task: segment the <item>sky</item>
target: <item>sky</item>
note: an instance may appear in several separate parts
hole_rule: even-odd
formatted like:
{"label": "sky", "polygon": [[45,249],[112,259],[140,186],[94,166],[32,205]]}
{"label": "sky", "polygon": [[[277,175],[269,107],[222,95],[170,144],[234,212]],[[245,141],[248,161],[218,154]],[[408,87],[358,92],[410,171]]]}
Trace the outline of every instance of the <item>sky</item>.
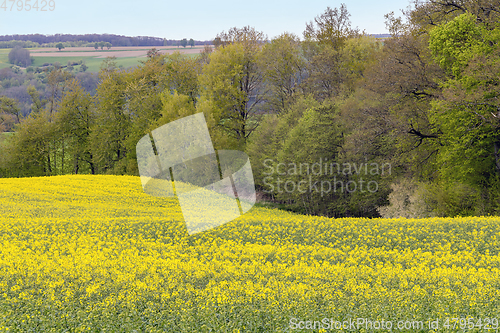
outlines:
{"label": "sky", "polygon": [[[357,27],[370,34],[387,33],[384,22],[384,15],[392,11],[398,13],[409,5],[409,0],[395,0],[377,1],[369,0],[351,1],[347,0],[331,1],[315,0],[305,1],[287,0],[221,1],[175,0],[158,1],[149,0],[135,1],[125,0],[116,1],[94,0],[79,1],[71,0],[0,0],[0,35],[23,34],[81,34],[104,33],[131,36],[150,36],[178,40],[183,38],[199,40],[211,40],[219,33],[234,27],[240,28],[248,25],[272,38],[284,32],[294,33],[301,38],[306,24],[324,11],[328,7],[335,8],[344,3],[351,14],[352,27]],[[38,2],[39,9],[26,10]],[[43,4],[45,11],[41,11]]]}

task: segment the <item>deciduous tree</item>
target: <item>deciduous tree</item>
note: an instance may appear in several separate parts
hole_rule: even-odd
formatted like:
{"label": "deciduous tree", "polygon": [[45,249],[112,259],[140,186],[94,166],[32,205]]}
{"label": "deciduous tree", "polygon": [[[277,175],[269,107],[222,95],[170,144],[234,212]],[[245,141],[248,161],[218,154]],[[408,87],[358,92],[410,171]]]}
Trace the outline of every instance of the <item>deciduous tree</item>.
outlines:
{"label": "deciduous tree", "polygon": [[219,49],[210,55],[210,61],[204,68],[200,77],[201,97],[202,102],[210,103],[215,118],[219,126],[242,147],[253,131],[258,125],[258,119],[262,111],[265,93],[262,83],[263,76],[257,62],[261,50],[255,45],[240,43],[234,43]]}
{"label": "deciduous tree", "polygon": [[91,152],[90,141],[91,131],[94,124],[94,119],[93,102],[90,94],[84,91],[77,80],[73,79],[68,83],[61,100],[55,119],[55,127],[61,141],[62,145],[60,153],[61,157],[61,168],[65,174],[67,172],[66,163],[71,166],[71,172],[75,174],[80,173],[84,162],[92,175],[96,171],[94,165],[93,157]]}
{"label": "deciduous tree", "polygon": [[263,72],[265,83],[269,89],[269,93],[266,99],[267,109],[272,112],[280,113],[287,109],[292,102],[296,94],[300,92],[300,85],[305,76],[306,63],[301,51],[299,38],[292,34],[284,33],[267,44],[263,48],[259,63]]}

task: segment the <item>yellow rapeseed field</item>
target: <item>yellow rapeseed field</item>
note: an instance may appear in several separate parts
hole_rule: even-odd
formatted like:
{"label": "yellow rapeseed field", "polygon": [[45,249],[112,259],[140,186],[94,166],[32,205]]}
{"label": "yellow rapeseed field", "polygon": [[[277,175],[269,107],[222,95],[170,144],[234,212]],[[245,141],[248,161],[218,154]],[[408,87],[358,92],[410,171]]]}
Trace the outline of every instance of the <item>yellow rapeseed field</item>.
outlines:
{"label": "yellow rapeseed field", "polygon": [[[214,229],[189,237],[176,199],[154,197],[143,193],[139,176],[73,176],[0,179],[0,331],[23,332],[269,332],[382,331],[376,327],[383,321],[391,323],[393,331],[462,331],[495,332],[500,316],[500,217],[412,219],[333,219],[298,215],[277,210],[254,207],[246,215]],[[394,326],[401,321],[422,322],[424,326],[398,329]]]}

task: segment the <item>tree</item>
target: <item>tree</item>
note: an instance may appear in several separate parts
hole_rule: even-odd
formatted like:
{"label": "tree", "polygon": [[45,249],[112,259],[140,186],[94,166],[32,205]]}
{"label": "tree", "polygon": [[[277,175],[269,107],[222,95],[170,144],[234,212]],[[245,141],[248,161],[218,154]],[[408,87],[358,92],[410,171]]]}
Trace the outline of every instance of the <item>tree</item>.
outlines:
{"label": "tree", "polygon": [[203,73],[200,77],[201,95],[200,99],[209,104],[219,127],[237,143],[236,145],[241,148],[258,124],[259,115],[262,113],[265,93],[265,88],[262,84],[263,76],[257,62],[261,52],[260,46],[249,34],[248,38],[242,38],[240,42],[229,44],[210,54],[210,61],[204,68]]}
{"label": "tree", "polygon": [[306,79],[305,88],[306,93],[311,93],[319,100],[329,99],[340,95],[342,91],[342,86],[347,78],[347,74],[342,62],[341,51],[334,49],[331,45],[326,45],[308,61],[308,75]]}
{"label": "tree", "polygon": [[270,111],[278,113],[284,112],[293,101],[294,96],[299,92],[300,83],[305,78],[306,63],[301,53],[300,42],[296,35],[284,33],[267,44],[263,47],[262,54],[259,60],[259,65],[262,69],[264,77],[265,83],[269,88],[270,92],[267,98],[267,105]]}
{"label": "tree", "polygon": [[252,46],[260,45],[267,41],[267,36],[262,32],[257,31],[252,27],[246,26],[242,28],[238,28],[234,27],[227,32],[223,31],[217,35],[214,40],[213,44],[216,49],[223,47],[229,44],[238,43],[242,43],[246,45],[254,45]]}
{"label": "tree", "polygon": [[50,115],[57,110],[58,104],[61,98],[65,88],[67,82],[72,78],[72,74],[64,70],[60,67],[56,65],[56,68],[47,73],[47,80],[48,90],[50,93],[48,100],[48,102],[46,106]]}
{"label": "tree", "polygon": [[10,63],[21,67],[27,67],[31,65],[32,59],[31,59],[29,50],[23,48],[18,46],[14,47],[16,48],[11,49],[8,56],[9,60]]}
{"label": "tree", "polygon": [[41,112],[37,113],[32,112],[30,115],[23,119],[17,127],[14,135],[10,136],[3,152],[5,160],[5,167],[10,170],[11,176],[46,176],[52,174],[53,161],[51,161],[51,146],[54,140],[53,125],[51,118],[46,109]]}
{"label": "tree", "polygon": [[180,41],[180,45],[184,47],[185,48],[188,44],[188,42],[186,38],[185,38]]}
{"label": "tree", "polygon": [[306,40],[318,41],[318,43],[331,46],[335,50],[339,50],[342,46],[344,42],[350,38],[357,37],[359,34],[359,29],[351,29],[350,15],[344,3],[342,3],[340,8],[336,8],[332,9],[328,6],[324,13],[316,17],[314,21],[306,24],[306,29],[304,32],[304,36]]}
{"label": "tree", "polygon": [[60,139],[62,139],[61,160],[61,170],[66,174],[65,162],[72,166],[71,172],[75,174],[79,173],[82,167],[82,162],[86,163],[91,174],[95,173],[94,163],[90,145],[91,130],[94,123],[93,102],[89,93],[85,92],[76,79],[72,79],[67,85],[62,97],[58,111],[55,117],[55,127]]}
{"label": "tree", "polygon": [[90,140],[91,151],[93,158],[96,172],[101,173],[109,172],[124,173],[126,169],[124,165],[120,164],[127,155],[127,151],[125,141],[130,132],[131,112],[127,106],[127,96],[126,89],[128,81],[128,72],[117,69],[116,62],[114,57],[108,57],[103,62],[99,74],[100,83],[97,89],[96,116]]}
{"label": "tree", "polygon": [[40,93],[38,92],[34,86],[31,85],[27,87],[27,91],[30,97],[32,102],[31,107],[32,113],[37,113],[41,112],[47,103],[48,102],[47,100],[40,97]]}
{"label": "tree", "polygon": [[154,48],[153,48],[147,51],[147,58],[153,58],[161,55],[161,54],[158,49]]}
{"label": "tree", "polygon": [[276,163],[276,158],[283,149],[283,145],[289,133],[298,123],[303,114],[309,109],[319,107],[321,104],[310,95],[306,97],[300,96],[285,110],[279,114],[268,114],[264,115],[259,126],[254,133],[249,139],[246,147],[246,151],[250,159],[255,180],[255,184],[258,191],[269,193],[270,197],[275,198],[277,194],[272,192],[270,187],[266,183],[265,179],[268,175],[269,170],[266,167],[266,160],[270,160]]}
{"label": "tree", "polygon": [[492,180],[500,179],[500,107],[498,90],[500,70],[500,46],[500,28],[489,29],[485,24],[477,24],[478,18],[471,14],[466,13],[458,16],[449,22],[438,26],[430,32],[429,46],[436,61],[448,74],[447,80],[443,83],[443,98],[433,103],[432,121],[442,132],[441,138],[444,144],[439,155],[442,165],[441,172],[445,178],[478,185],[491,184]]}
{"label": "tree", "polygon": [[63,44],[64,43],[58,42],[60,43],[57,43],[55,47],[60,51],[60,50],[65,48]]}
{"label": "tree", "polygon": [[108,50],[112,47],[112,44],[108,42],[107,43],[106,41],[105,46]]}
{"label": "tree", "polygon": [[94,45],[95,50],[98,50],[99,46],[100,45],[96,42]]}
{"label": "tree", "polygon": [[[270,175],[265,183],[272,184],[272,189],[277,199],[288,204],[305,213],[329,216],[341,216],[350,215],[349,208],[346,204],[348,192],[345,187],[348,176],[330,170],[317,172],[311,169],[314,164],[339,162],[339,155],[343,140],[341,124],[338,120],[339,113],[337,108],[327,101],[319,107],[306,110],[295,127],[289,130],[284,141],[282,150],[279,151],[273,165],[273,172],[267,171]],[[278,169],[278,163],[287,166],[285,171]],[[301,168],[301,165],[309,165],[311,168]],[[289,184],[293,184],[292,189]]]}
{"label": "tree", "polygon": [[415,33],[414,26],[391,14],[386,16],[386,24],[394,36],[385,41],[382,50],[374,53],[375,61],[366,61],[367,65],[358,86],[355,100],[349,100],[349,107],[344,108],[346,122],[355,120],[357,129],[353,129],[352,137],[347,139],[350,143],[349,149],[370,159],[377,157],[396,165],[394,177],[399,176],[420,181],[433,181],[436,175],[436,155],[440,148],[439,131],[430,121],[429,116],[432,101],[440,97],[441,91],[438,82],[443,78],[444,72],[432,59],[428,45],[427,35]]}
{"label": "tree", "polygon": [[13,98],[9,98],[4,96],[0,96],[0,114],[3,113],[9,114],[15,116],[17,120],[17,122],[20,122],[21,118],[21,111],[18,105],[18,104],[17,100]]}
{"label": "tree", "polygon": [[161,111],[161,116],[154,124],[154,128],[156,128],[163,125],[196,113],[197,111],[190,97],[186,95],[179,94],[175,90],[173,94],[166,91],[162,93],[161,92],[160,97],[162,106]]}
{"label": "tree", "polygon": [[361,35],[358,29],[351,28],[350,15],[344,3],[341,7],[332,9],[328,6],[325,12],[315,18],[314,22],[306,23],[306,30],[303,32],[305,40],[303,44],[304,55],[308,61],[308,77],[306,83],[306,92],[314,94],[320,100],[327,99],[338,96],[342,93],[344,84],[348,78],[348,72],[343,63],[342,49],[347,41],[354,38],[359,38]]}
{"label": "tree", "polygon": [[191,47],[191,48],[195,46],[195,41],[191,38],[188,43]]}
{"label": "tree", "polygon": [[468,13],[474,15],[478,23],[490,29],[494,29],[498,22],[500,15],[499,4],[499,0],[476,0],[472,1],[454,0],[433,0],[431,1],[413,1],[415,7],[408,13],[411,23],[415,26],[415,30],[425,33],[438,25],[446,23],[463,14]]}
{"label": "tree", "polygon": [[213,49],[211,45],[207,45],[207,43],[204,47],[203,51],[201,52],[200,53],[199,61],[202,65],[210,63],[209,62],[209,56],[213,51]]}
{"label": "tree", "polygon": [[360,37],[348,39],[345,43],[340,53],[340,60],[344,69],[344,90],[350,92],[354,92],[357,87],[359,82],[364,80],[366,70],[376,65],[382,52],[383,48],[382,44],[374,38],[370,36],[360,36]]}
{"label": "tree", "polygon": [[167,88],[171,94],[177,93],[188,96],[193,104],[196,106],[199,95],[199,84],[198,77],[201,72],[201,65],[196,58],[189,57],[178,52],[174,52],[173,54],[165,56],[163,59],[164,63],[161,73],[162,79],[165,83]]}
{"label": "tree", "polygon": [[[459,78],[461,74],[471,59],[479,53],[486,53],[491,47],[485,43],[485,37],[488,32],[482,25],[478,25],[476,17],[471,14],[462,14],[446,24],[443,24],[430,31],[430,36],[429,47],[435,59],[439,65],[454,77]],[[492,35],[489,39],[492,43],[497,41],[491,40]]]}

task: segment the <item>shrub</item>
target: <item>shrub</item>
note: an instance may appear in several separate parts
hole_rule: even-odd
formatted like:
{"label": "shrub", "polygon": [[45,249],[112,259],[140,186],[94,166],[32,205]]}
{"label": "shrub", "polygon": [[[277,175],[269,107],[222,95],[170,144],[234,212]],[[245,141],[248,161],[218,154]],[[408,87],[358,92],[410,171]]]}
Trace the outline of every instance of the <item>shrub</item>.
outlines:
{"label": "shrub", "polygon": [[408,179],[404,179],[396,182],[391,185],[392,192],[389,195],[389,205],[377,208],[379,213],[383,218],[397,218],[401,217],[410,218],[445,217],[468,216],[481,215],[484,211],[484,203],[481,199],[480,192],[476,189],[468,185],[459,183],[445,184],[416,182]]}
{"label": "shrub", "polygon": [[398,217],[410,218],[429,217],[434,216],[432,209],[426,202],[426,194],[427,194],[424,183],[423,185],[409,179],[401,179],[392,184],[391,185],[392,192],[389,194],[388,199],[390,203],[388,206],[382,206],[377,209],[380,215],[384,218],[400,218]]}

